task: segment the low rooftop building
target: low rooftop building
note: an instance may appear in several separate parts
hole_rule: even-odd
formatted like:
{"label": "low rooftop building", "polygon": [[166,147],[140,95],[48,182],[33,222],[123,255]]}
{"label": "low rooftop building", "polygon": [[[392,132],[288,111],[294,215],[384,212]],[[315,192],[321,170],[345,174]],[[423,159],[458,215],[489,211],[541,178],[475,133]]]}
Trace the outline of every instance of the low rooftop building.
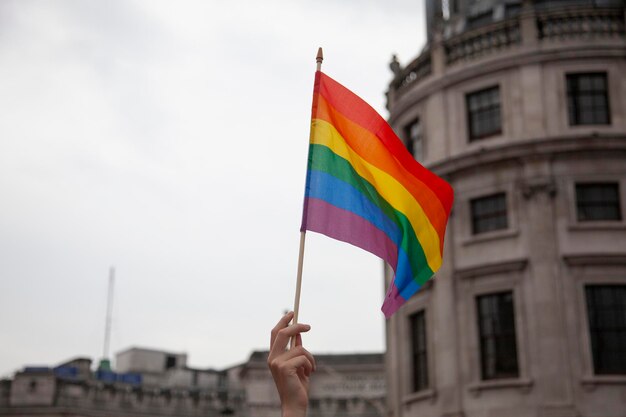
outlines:
{"label": "low rooftop building", "polygon": [[[26,366],[10,380],[0,381],[0,416],[36,416],[57,417],[70,415],[74,417],[104,416],[108,417],[165,416],[191,417],[202,416],[280,417],[280,402],[267,363],[267,352],[253,352],[247,362],[222,370],[188,368],[186,354],[141,348],[131,348],[116,354],[116,365],[112,370],[104,360],[97,369],[92,369],[92,360],[84,358],[74,359],[54,367],[42,366]],[[316,355],[318,369],[311,379],[309,416],[314,417],[329,417],[339,415],[350,417],[384,417],[386,389],[382,353],[371,354]]]}

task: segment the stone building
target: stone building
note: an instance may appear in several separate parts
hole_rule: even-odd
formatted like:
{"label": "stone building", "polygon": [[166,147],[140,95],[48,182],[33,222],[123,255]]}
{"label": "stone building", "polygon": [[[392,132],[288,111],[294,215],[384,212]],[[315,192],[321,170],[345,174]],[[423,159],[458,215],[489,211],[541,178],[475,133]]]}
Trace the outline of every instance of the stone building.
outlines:
{"label": "stone building", "polygon": [[92,360],[85,358],[80,358],[52,367],[26,367],[11,379],[0,382],[0,416],[38,416],[55,417],[59,416],[94,417],[177,416],[181,417],[241,415],[240,411],[244,408],[244,392],[235,385],[231,387],[228,382],[228,370],[205,370],[189,368],[186,363],[186,354],[166,352],[157,350],[132,348],[118,354],[116,360],[119,365],[114,371],[102,366],[92,372]]}
{"label": "stone building", "polygon": [[445,2],[426,0],[428,43],[419,55],[403,68],[395,58],[391,66],[395,76],[388,89],[389,122],[418,160],[448,180],[455,190],[455,202],[449,222],[442,269],[387,324],[388,407],[392,417],[483,416],[626,417],[626,57],[625,8],[622,0],[449,0]]}
{"label": "stone building", "polygon": [[[25,417],[31,416],[116,417],[159,416],[168,417],[223,417],[280,417],[280,403],[267,363],[267,352],[254,352],[245,363],[222,370],[204,370],[191,368],[186,365],[187,355],[150,349],[131,348],[117,354],[115,371],[101,368],[92,371],[92,360],[84,358],[75,359],[55,367],[26,367],[11,380],[0,381],[0,416]],[[312,377],[310,390],[311,402],[309,416],[314,417],[386,417],[385,401],[386,391],[383,354],[368,354],[316,355],[318,370]]]}
{"label": "stone building", "polygon": [[[387,413],[385,404],[386,388],[383,354],[315,354],[317,369],[311,376],[309,398],[310,399],[308,417],[385,417]],[[246,403],[249,417],[281,417],[279,398],[270,372],[267,365],[267,352],[254,352],[247,363],[243,367],[239,377],[246,393]]]}

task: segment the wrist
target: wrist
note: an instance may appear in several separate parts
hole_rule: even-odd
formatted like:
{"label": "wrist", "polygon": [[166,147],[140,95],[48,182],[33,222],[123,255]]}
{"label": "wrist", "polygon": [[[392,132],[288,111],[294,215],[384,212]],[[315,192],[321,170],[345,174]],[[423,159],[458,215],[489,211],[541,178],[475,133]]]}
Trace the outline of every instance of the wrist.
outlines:
{"label": "wrist", "polygon": [[305,417],[306,415],[306,408],[290,407],[282,407],[281,416],[282,417]]}

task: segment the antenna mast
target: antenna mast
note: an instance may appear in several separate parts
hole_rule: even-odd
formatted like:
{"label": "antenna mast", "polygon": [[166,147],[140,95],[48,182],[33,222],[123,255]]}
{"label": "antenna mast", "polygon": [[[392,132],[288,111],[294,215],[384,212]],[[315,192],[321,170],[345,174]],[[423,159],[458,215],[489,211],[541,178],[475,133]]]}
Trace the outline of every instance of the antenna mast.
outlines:
{"label": "antenna mast", "polygon": [[109,273],[108,293],[107,300],[107,307],[105,327],[105,334],[103,352],[103,359],[108,361],[109,355],[110,340],[111,326],[112,310],[113,304],[113,291],[115,275],[115,268],[110,266]]}

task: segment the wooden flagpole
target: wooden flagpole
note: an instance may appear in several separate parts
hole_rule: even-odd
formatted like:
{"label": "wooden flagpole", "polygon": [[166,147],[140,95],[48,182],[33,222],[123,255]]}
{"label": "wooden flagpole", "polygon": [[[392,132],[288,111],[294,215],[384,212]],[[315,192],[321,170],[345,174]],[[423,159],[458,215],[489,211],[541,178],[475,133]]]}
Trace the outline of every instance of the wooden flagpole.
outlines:
{"label": "wooden flagpole", "polygon": [[[305,239],[306,231],[301,231],[298,263],[296,288],[294,304],[294,311],[293,324],[298,323],[299,308],[301,291],[302,277],[303,263],[304,255]],[[316,57],[316,71],[321,71],[321,67],[323,60],[323,52],[321,47],[319,47]],[[291,343],[291,347],[295,346],[295,338],[292,338]]]}

